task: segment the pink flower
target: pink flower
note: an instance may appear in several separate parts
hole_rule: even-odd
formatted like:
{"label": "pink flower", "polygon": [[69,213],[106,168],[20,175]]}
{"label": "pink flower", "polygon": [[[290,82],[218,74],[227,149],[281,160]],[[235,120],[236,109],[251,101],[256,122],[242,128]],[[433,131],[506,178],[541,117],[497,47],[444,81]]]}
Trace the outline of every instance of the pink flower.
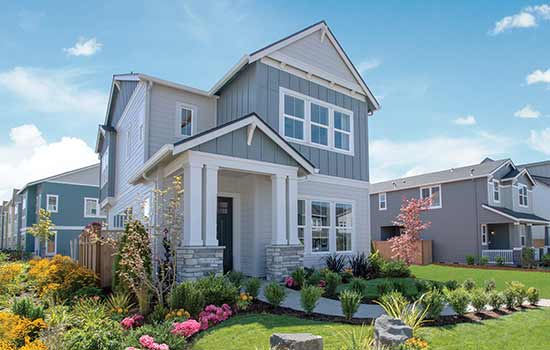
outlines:
{"label": "pink flower", "polygon": [[[173,324],[173,328],[171,332],[173,334],[174,334],[186,337],[186,338],[190,337],[198,332],[201,328],[201,324],[195,320],[191,319],[188,320],[180,323],[176,322]],[[208,324],[206,321],[206,325],[208,326]]]}
{"label": "pink flower", "polygon": [[148,335],[144,335],[139,338],[139,343],[143,346],[149,348],[150,348],[155,344],[154,342],[154,338]]}
{"label": "pink flower", "polygon": [[132,329],[134,325],[134,321],[133,318],[129,317],[125,317],[120,323],[123,328],[127,330]]}
{"label": "pink flower", "polygon": [[134,347],[128,347],[124,350],[140,350]]}
{"label": "pink flower", "polygon": [[324,288],[326,286],[326,282],[324,280],[320,280],[319,283],[319,287]]}
{"label": "pink flower", "polygon": [[295,283],[294,279],[291,277],[286,277],[285,280],[285,285],[290,288],[290,287],[294,287]]}

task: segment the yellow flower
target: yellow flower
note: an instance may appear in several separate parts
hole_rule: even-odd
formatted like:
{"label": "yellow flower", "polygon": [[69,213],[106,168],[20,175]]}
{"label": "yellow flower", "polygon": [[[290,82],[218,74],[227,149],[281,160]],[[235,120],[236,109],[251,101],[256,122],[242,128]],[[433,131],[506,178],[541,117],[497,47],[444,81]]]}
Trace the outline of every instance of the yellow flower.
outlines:
{"label": "yellow flower", "polygon": [[183,316],[183,313],[180,309],[177,313],[178,318],[179,317]]}
{"label": "yellow flower", "polygon": [[117,313],[121,314],[123,311],[121,307],[118,307],[117,309]]}

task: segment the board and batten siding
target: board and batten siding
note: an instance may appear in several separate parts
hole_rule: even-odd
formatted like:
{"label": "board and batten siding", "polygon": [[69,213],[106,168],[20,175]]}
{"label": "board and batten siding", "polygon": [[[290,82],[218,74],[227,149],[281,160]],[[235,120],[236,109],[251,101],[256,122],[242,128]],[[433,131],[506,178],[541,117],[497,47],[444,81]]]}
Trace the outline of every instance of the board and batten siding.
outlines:
{"label": "board and batten siding", "polygon": [[352,111],[354,115],[354,152],[353,156],[309,146],[290,142],[292,146],[308,159],[319,169],[321,174],[365,181],[369,181],[368,134],[368,108],[367,103],[351,97],[267,65],[257,62],[248,67],[220,91],[220,98],[218,102],[218,125],[226,123],[254,111],[262,118],[275,130],[279,131],[279,108],[280,88],[282,87]]}
{"label": "board and batten siding", "polygon": [[123,113],[127,104],[131,98],[135,89],[138,85],[138,81],[119,81],[120,89],[114,88],[116,89],[115,93],[114,102],[111,108],[109,119],[109,125],[116,126]]}

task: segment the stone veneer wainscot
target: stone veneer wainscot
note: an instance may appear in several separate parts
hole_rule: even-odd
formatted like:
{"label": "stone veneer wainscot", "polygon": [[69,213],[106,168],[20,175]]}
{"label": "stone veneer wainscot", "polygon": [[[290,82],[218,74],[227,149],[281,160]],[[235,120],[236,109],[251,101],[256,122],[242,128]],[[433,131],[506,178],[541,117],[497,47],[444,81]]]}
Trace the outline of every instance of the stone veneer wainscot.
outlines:
{"label": "stone veneer wainscot", "polygon": [[181,282],[185,280],[195,280],[212,274],[219,275],[223,275],[223,254],[225,247],[223,246],[213,246],[209,247],[199,246],[192,247],[181,247],[176,250],[176,257],[177,281]]}
{"label": "stone veneer wainscot", "polygon": [[304,250],[303,245],[271,245],[266,247],[266,280],[280,281],[291,274],[296,269],[303,266]]}

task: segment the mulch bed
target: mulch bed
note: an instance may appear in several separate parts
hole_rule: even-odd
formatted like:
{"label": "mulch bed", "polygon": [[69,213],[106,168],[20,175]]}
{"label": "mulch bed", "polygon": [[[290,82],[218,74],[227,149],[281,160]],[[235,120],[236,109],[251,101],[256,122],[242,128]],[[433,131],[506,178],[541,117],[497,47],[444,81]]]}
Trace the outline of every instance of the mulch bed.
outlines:
{"label": "mulch bed", "polygon": [[473,269],[496,270],[522,271],[527,272],[537,272],[550,273],[550,269],[538,268],[540,269],[531,269],[516,267],[505,266],[483,265],[476,265],[458,264],[436,263],[434,265],[449,267],[468,268]]}

